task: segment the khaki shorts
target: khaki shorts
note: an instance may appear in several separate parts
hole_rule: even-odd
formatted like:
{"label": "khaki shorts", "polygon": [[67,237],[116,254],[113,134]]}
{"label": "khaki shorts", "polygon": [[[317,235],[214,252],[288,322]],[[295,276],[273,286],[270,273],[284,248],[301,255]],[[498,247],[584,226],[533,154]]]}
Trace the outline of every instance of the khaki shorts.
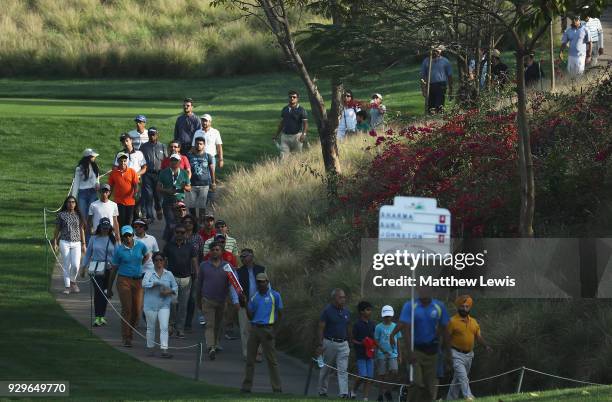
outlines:
{"label": "khaki shorts", "polygon": [[392,372],[398,373],[398,362],[397,358],[384,357],[386,358],[376,358],[376,369],[377,375],[382,376]]}

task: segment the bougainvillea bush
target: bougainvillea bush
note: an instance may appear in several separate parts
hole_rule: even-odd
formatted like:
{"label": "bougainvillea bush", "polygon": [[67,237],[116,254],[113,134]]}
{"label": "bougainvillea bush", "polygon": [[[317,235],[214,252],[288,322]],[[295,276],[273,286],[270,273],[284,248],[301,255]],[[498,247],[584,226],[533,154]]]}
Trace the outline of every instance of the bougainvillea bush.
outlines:
{"label": "bougainvillea bush", "polygon": [[[466,237],[501,237],[517,235],[520,197],[517,145],[518,137],[516,114],[511,107],[492,111],[475,109],[453,113],[434,123],[370,133],[376,140],[366,151],[376,153],[370,164],[359,175],[343,180],[340,185],[339,198],[343,210],[352,210],[353,225],[357,230],[364,229],[371,235],[375,233],[379,206],[391,203],[397,194],[437,198],[440,206],[449,209],[453,216],[453,235]],[[588,90],[554,95],[534,92],[530,97],[529,112],[536,179],[536,231],[538,235],[571,235],[573,225],[584,224],[603,201],[611,198],[605,183],[609,182],[608,166],[612,161],[612,106],[611,97],[612,83],[608,73]]]}

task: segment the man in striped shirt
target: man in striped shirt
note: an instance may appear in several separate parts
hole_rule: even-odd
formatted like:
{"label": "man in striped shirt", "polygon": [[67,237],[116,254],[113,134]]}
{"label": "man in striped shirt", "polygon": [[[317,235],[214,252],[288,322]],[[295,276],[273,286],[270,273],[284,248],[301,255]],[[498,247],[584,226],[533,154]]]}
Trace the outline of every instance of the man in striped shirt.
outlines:
{"label": "man in striped shirt", "polygon": [[[236,239],[228,235],[229,229],[225,221],[221,220],[217,220],[215,224],[216,234],[221,234],[225,235],[225,241],[224,250],[231,252],[234,256],[238,256],[239,252]],[[207,240],[204,245],[205,250],[214,242],[214,237]]]}
{"label": "man in striped shirt", "polygon": [[592,44],[591,49],[591,61],[590,66],[596,66],[598,61],[598,56],[603,55],[604,49],[604,38],[602,26],[600,20],[597,18],[591,18],[589,15],[590,11],[588,6],[583,7],[583,20],[582,25],[586,27],[589,32]]}

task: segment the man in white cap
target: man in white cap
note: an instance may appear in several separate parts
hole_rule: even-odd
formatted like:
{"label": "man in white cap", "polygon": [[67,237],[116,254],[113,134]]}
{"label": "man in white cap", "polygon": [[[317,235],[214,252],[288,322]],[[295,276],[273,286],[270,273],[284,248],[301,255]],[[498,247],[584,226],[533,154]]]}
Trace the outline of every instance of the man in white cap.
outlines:
{"label": "man in white cap", "polygon": [[381,94],[377,93],[372,95],[372,99],[370,103],[370,128],[376,130],[384,130],[384,115],[386,112],[386,106],[382,104],[383,99]]}
{"label": "man in white cap", "polygon": [[218,167],[223,168],[223,144],[220,133],[218,130],[212,127],[212,118],[210,114],[202,114],[201,119],[202,129],[196,131],[191,145],[195,147],[195,140],[199,137],[203,137],[205,141],[205,147],[204,152],[213,156],[213,163],[216,167],[218,161]]}
{"label": "man in white cap", "polygon": [[390,345],[390,336],[397,324],[392,321],[394,316],[394,308],[388,304],[382,307],[381,316],[383,321],[375,327],[374,337],[378,345],[376,353],[376,364],[377,378],[380,380],[378,401],[383,401],[383,396],[388,401],[392,401],[392,387],[382,382],[395,382],[398,371],[398,363],[401,359],[399,341],[401,337],[401,333],[395,334],[395,345]]}
{"label": "man in white cap", "polygon": [[[452,66],[448,59],[442,56],[443,46],[437,46],[432,50],[431,59],[431,72],[429,67],[430,61],[430,57],[425,58],[421,66],[421,82],[423,85],[423,93],[427,98],[427,109],[428,113],[434,113],[441,112],[445,103],[445,96],[448,88],[449,95],[452,95],[452,87],[453,83],[452,76]],[[426,89],[429,83],[429,93]]]}
{"label": "man in white cap", "polygon": [[572,77],[584,74],[585,64],[590,64],[591,60],[591,40],[589,32],[586,26],[582,26],[581,24],[579,15],[575,15],[572,19],[571,27],[570,25],[563,34],[559,57],[562,61],[564,57],[563,53],[566,47],[570,48],[568,51],[567,70]]}
{"label": "man in white cap", "polygon": [[128,132],[129,136],[132,138],[132,142],[134,149],[139,150],[141,146],[149,140],[148,136],[148,132],[145,127],[147,120],[145,116],[140,114],[133,119],[136,125],[135,129]]}

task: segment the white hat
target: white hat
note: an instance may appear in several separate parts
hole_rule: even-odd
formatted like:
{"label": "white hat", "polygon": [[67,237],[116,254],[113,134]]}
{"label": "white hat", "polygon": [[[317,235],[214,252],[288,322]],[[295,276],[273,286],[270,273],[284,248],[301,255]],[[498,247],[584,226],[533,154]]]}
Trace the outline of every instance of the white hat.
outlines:
{"label": "white hat", "polygon": [[201,119],[206,120],[210,122],[212,122],[212,118],[210,114],[203,114],[201,117]]}
{"label": "white hat", "polygon": [[170,159],[175,159],[180,161],[181,159],[181,155],[177,153],[175,153],[170,156]]}
{"label": "white hat", "polygon": [[394,311],[393,307],[389,305],[382,306],[381,317],[393,317],[394,315]]}
{"label": "white hat", "polygon": [[495,49],[493,49],[491,53],[493,57],[495,57],[500,58],[501,56],[501,52],[499,50]]}
{"label": "white hat", "polygon": [[382,95],[378,93],[374,93],[372,96],[373,100],[374,98],[378,98],[382,100],[383,99]]}
{"label": "white hat", "polygon": [[83,152],[83,157],[87,157],[92,156],[97,157],[99,154],[94,151],[94,150],[90,148],[86,148]]}

